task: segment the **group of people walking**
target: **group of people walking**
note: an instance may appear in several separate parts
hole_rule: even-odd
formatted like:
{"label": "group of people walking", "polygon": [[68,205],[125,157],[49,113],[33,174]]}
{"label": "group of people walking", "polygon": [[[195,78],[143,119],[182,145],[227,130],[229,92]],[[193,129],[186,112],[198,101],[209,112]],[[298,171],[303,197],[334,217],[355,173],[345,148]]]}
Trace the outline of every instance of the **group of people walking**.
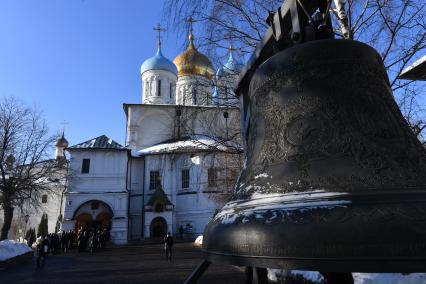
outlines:
{"label": "group of people walking", "polygon": [[[37,256],[37,268],[44,267],[45,261],[49,254],[57,254],[61,249],[64,254],[65,253],[73,249],[75,242],[77,242],[77,247],[79,252],[83,252],[88,250],[92,253],[99,249],[104,249],[110,238],[109,230],[107,228],[89,229],[81,228],[76,235],[72,230],[67,232],[63,231],[60,233],[49,234],[46,236],[39,237],[36,242]],[[166,260],[171,261],[172,259],[172,251],[174,243],[174,238],[169,231],[164,238],[164,247]]]}
{"label": "group of people walking", "polygon": [[56,254],[60,251],[65,253],[73,249],[74,246],[77,245],[78,251],[81,252],[87,251],[94,252],[98,249],[105,248],[110,238],[110,234],[108,228],[88,229],[81,228],[77,234],[72,230],[67,232],[63,231],[59,233],[54,233],[39,237],[36,241],[35,246],[37,253],[37,268],[43,268],[45,261],[50,254]]}
{"label": "group of people walking", "polygon": [[37,252],[37,268],[43,267],[46,259],[50,254],[57,254],[61,249],[64,253],[71,250],[76,236],[73,230],[67,232],[63,231],[60,233],[52,233],[45,236],[40,236],[36,241],[35,245]]}
{"label": "group of people walking", "polygon": [[77,241],[78,251],[81,252],[88,250],[92,253],[99,249],[102,249],[106,247],[106,243],[110,240],[110,234],[108,228],[102,228],[94,229],[96,228],[86,229],[81,228],[77,235]]}

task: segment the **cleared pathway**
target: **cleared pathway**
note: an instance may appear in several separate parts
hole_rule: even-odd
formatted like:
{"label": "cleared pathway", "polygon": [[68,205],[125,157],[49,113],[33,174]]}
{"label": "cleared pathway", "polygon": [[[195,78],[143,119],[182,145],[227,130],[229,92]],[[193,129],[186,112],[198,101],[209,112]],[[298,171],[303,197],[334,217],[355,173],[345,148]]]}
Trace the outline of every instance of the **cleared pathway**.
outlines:
{"label": "cleared pathway", "polygon": [[[74,250],[70,253],[51,256],[47,259],[44,270],[36,269],[34,262],[0,271],[0,283],[10,284],[15,283],[158,283],[163,284],[182,283],[185,279],[202,259],[202,254],[199,249],[188,243],[176,243],[174,249],[174,256],[172,262],[166,261],[163,252],[163,245],[150,245],[115,247],[94,253],[78,253]],[[200,280],[199,284],[208,283],[244,283],[244,272],[237,267],[212,264],[209,269]]]}

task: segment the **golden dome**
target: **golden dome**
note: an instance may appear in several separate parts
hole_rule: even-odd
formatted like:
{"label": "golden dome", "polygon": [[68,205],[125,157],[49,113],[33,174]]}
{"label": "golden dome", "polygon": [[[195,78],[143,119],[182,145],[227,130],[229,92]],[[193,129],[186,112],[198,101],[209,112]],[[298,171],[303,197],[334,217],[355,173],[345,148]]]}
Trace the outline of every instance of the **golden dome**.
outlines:
{"label": "golden dome", "polygon": [[193,43],[193,38],[192,31],[190,31],[189,41],[190,41],[188,48],[184,52],[180,54],[175,58],[173,62],[176,66],[178,70],[178,77],[182,76],[193,75],[197,75],[207,77],[208,79],[212,79],[214,75],[214,70],[212,64],[208,58],[204,55],[202,53],[198,52]]}

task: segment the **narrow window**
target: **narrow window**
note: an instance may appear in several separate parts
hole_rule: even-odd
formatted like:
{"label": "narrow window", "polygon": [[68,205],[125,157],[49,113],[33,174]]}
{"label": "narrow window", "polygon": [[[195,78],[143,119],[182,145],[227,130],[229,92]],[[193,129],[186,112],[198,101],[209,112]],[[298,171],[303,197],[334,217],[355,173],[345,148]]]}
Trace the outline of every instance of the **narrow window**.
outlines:
{"label": "narrow window", "polygon": [[149,97],[150,95],[150,83],[147,79],[146,84],[146,90],[145,93],[146,91],[146,96]]}
{"label": "narrow window", "polygon": [[182,188],[184,189],[189,188],[189,186],[190,174],[189,169],[186,169],[182,170]]}
{"label": "narrow window", "polygon": [[47,197],[49,196],[45,195],[42,195],[42,203],[47,203]]}
{"label": "narrow window", "polygon": [[158,96],[161,96],[161,80],[158,80],[157,87],[157,92]]}
{"label": "narrow window", "polygon": [[83,159],[82,164],[81,174],[82,173],[89,173],[90,167],[90,159]]}
{"label": "narrow window", "polygon": [[193,97],[192,95],[193,101],[193,105],[196,105],[197,103],[197,95],[196,88],[194,88],[193,91]]}
{"label": "narrow window", "polygon": [[154,190],[158,188],[160,181],[161,183],[159,171],[150,171],[150,190]]}
{"label": "narrow window", "polygon": [[170,98],[172,98],[173,89],[173,85],[171,82],[170,84]]}
{"label": "narrow window", "polygon": [[217,170],[214,168],[209,168],[208,171],[208,187],[216,187],[217,185]]}

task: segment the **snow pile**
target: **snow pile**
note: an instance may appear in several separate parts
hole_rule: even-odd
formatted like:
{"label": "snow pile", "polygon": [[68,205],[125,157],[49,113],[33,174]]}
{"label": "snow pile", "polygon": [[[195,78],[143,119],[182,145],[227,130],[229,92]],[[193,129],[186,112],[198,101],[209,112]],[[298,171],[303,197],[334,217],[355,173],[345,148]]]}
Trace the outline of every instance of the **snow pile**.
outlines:
{"label": "snow pile", "polygon": [[0,261],[4,261],[15,257],[32,251],[32,250],[27,244],[23,243],[16,242],[11,240],[3,240],[5,241],[0,241]]}
{"label": "snow pile", "polygon": [[307,271],[293,270],[292,269],[291,274],[296,276],[300,275],[301,276],[305,279],[311,281],[315,283],[322,283],[320,282],[324,280],[323,279],[322,275],[318,272],[314,271]]}
{"label": "snow pile", "polygon": [[198,236],[194,242],[194,245],[201,247],[203,243],[203,235],[199,235],[201,236]]}
{"label": "snow pile", "polygon": [[405,275],[400,274],[396,273],[381,273],[383,274],[375,273],[353,273],[353,276],[355,284],[413,284],[426,284],[426,273],[416,273]]}
{"label": "snow pile", "polygon": [[[354,280],[354,284],[426,284],[426,273],[414,273],[405,275],[397,273],[352,273]],[[295,278],[301,277],[306,280],[310,281],[312,283],[324,283],[324,279],[320,273],[315,271],[306,271],[294,270],[290,271],[278,269],[268,269],[268,279],[277,282],[280,280],[284,280],[286,276],[292,276]]]}
{"label": "snow pile", "polygon": [[292,271],[281,269],[268,269],[268,279],[275,282],[279,282],[281,280],[286,280],[286,278],[295,279],[302,279],[307,280],[313,283],[323,283],[324,280],[322,276],[319,272],[314,271],[310,271],[290,270]]}

